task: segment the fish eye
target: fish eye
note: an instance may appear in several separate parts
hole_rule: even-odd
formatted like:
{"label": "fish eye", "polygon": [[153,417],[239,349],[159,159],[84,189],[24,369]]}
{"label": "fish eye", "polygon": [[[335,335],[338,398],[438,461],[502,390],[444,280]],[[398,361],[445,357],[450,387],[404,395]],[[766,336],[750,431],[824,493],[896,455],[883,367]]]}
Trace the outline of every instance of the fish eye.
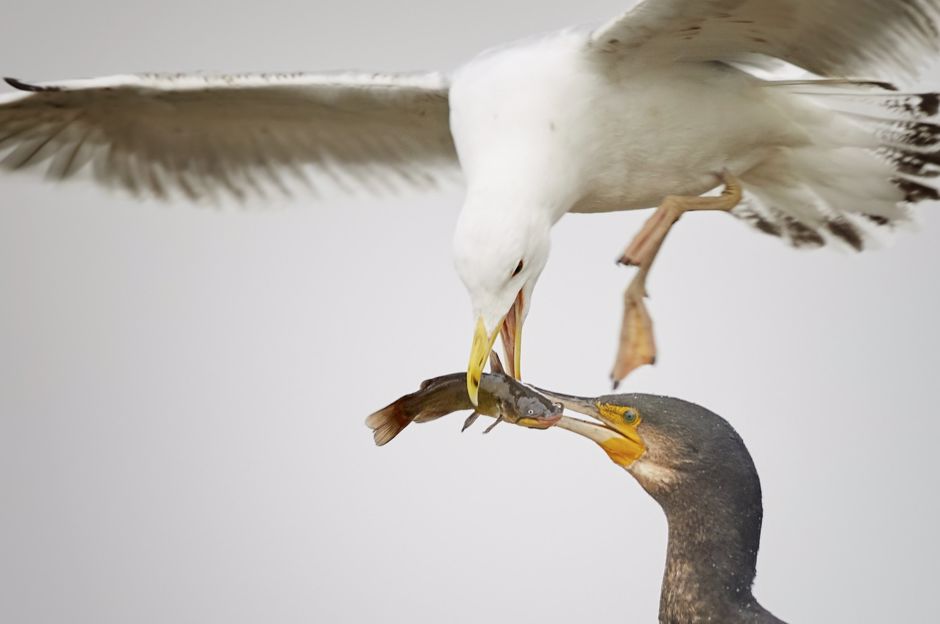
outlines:
{"label": "fish eye", "polygon": [[512,278],[516,276],[523,270],[524,266],[524,261],[521,259],[517,265],[515,269],[512,274]]}
{"label": "fish eye", "polygon": [[631,424],[635,423],[638,417],[638,414],[636,410],[632,408],[627,408],[623,414],[623,419],[626,424]]}
{"label": "fish eye", "polygon": [[530,416],[534,415],[534,409],[530,408],[529,410],[528,408],[527,414]]}

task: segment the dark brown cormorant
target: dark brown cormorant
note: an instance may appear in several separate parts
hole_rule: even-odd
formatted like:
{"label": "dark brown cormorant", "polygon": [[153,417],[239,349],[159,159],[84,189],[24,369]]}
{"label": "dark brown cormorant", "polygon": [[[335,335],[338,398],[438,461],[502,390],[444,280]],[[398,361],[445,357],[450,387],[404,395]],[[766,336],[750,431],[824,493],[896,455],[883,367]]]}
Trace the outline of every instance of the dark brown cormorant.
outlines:
{"label": "dark brown cormorant", "polygon": [[660,622],[664,624],[691,624],[700,622],[766,624],[783,622],[759,605],[752,592],[762,521],[762,503],[759,477],[745,444],[728,422],[703,407],[678,399],[640,394],[617,394],[588,399],[539,390],[546,396],[563,404],[565,408],[598,419],[603,425],[566,417],[556,425],[584,436],[598,443],[613,461],[627,470],[663,508],[668,522],[668,549],[660,603]]}

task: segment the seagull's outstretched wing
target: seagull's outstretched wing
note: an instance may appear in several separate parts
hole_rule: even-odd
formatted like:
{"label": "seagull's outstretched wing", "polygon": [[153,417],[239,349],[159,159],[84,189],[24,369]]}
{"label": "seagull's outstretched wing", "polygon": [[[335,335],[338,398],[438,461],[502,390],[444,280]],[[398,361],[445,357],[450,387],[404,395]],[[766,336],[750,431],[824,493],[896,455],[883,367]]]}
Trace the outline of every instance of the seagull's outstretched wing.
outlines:
{"label": "seagull's outstretched wing", "polygon": [[449,124],[448,82],[438,74],[415,75],[341,74],[199,75],[137,75],[32,85],[8,78],[7,83],[23,92],[0,96],[0,150],[7,151],[2,166],[16,169],[47,162],[47,175],[63,180],[90,164],[99,182],[161,197],[176,189],[194,200],[223,190],[239,198],[273,188],[286,190],[285,175],[305,178],[308,170],[329,174],[342,184],[347,180],[368,185],[400,181],[420,185],[434,182],[434,174],[457,164]]}
{"label": "seagull's outstretched wing", "polygon": [[601,52],[613,55],[642,55],[644,61],[707,60],[746,60],[749,55],[759,54],[778,58],[823,76],[852,76],[880,70],[911,75],[922,65],[940,52],[936,19],[940,10],[940,0],[645,0],[633,9],[595,31],[590,42]]}

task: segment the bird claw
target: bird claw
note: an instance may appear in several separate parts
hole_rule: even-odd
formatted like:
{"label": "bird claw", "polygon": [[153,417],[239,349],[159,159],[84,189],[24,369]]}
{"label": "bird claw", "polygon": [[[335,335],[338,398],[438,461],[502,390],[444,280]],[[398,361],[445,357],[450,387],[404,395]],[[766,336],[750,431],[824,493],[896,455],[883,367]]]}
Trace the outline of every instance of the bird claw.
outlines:
{"label": "bird claw", "polygon": [[615,262],[616,265],[629,267],[632,266],[640,266],[640,264],[625,253],[625,254],[618,258]]}

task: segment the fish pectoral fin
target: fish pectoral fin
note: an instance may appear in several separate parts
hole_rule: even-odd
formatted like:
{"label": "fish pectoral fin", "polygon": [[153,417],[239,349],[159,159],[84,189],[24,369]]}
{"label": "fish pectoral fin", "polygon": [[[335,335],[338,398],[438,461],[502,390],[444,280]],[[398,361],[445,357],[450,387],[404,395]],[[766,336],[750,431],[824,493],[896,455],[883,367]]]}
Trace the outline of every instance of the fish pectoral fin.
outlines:
{"label": "fish pectoral fin", "polygon": [[466,419],[462,427],[461,432],[465,431],[476,422],[480,415],[478,411],[473,411]]}
{"label": "fish pectoral fin", "polygon": [[503,422],[504,418],[502,414],[500,414],[498,418],[491,425],[485,429],[483,433],[487,434],[495,428],[499,423]]}

